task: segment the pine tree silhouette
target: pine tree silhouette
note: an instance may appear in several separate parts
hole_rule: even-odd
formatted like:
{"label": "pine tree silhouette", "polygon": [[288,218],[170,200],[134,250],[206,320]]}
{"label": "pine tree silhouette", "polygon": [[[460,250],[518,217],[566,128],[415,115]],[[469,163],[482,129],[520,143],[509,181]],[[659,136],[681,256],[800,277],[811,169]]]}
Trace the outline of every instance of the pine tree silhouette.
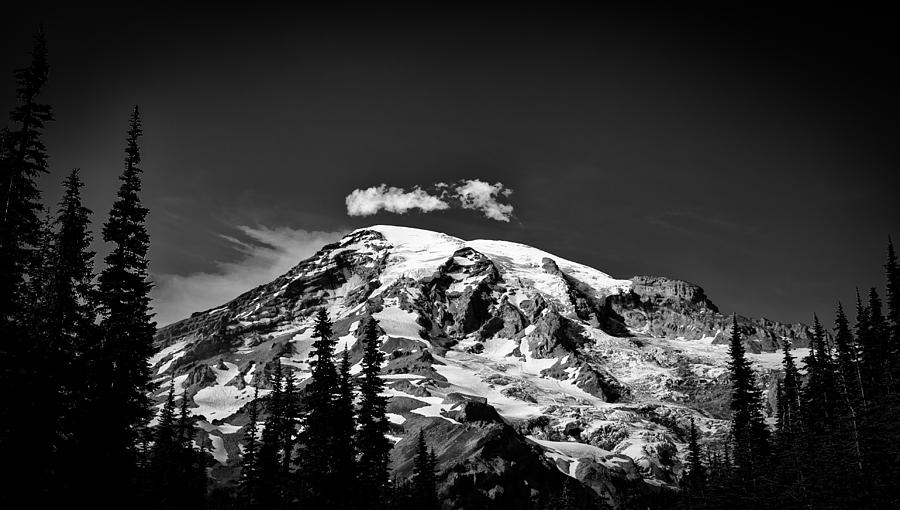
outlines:
{"label": "pine tree silhouette", "polygon": [[360,402],[358,412],[358,422],[357,443],[360,453],[358,465],[360,487],[372,508],[380,508],[385,504],[389,478],[388,467],[389,456],[392,446],[385,436],[389,430],[388,423],[385,415],[386,398],[380,394],[384,391],[384,383],[380,376],[380,371],[384,356],[380,348],[378,322],[370,316],[364,325],[361,339],[364,345],[360,386]]}
{"label": "pine tree silhouette", "polygon": [[105,258],[105,266],[99,277],[99,291],[102,319],[103,338],[97,361],[101,406],[109,411],[101,444],[93,445],[98,451],[97,468],[119,497],[126,498],[133,493],[132,488],[137,484],[138,446],[141,434],[151,415],[149,393],[153,389],[148,361],[153,352],[153,339],[155,324],[152,320],[149,295],[152,285],[148,280],[148,258],[149,238],[145,224],[148,211],[140,202],[141,180],[139,138],[142,132],[138,108],[134,107],[130,119],[126,142],[125,170],[120,178],[121,183],[117,198],[103,227],[103,240],[113,245],[111,251]]}
{"label": "pine tree silhouette", "polygon": [[889,330],[887,352],[889,360],[891,385],[891,392],[895,394],[900,393],[900,269],[892,241],[889,238],[887,258],[885,266],[887,307],[887,318]]}
{"label": "pine tree silhouette", "polygon": [[423,431],[419,431],[413,469],[413,494],[414,502],[413,507],[422,510],[437,510],[439,506],[437,491],[435,472],[435,460],[432,451],[428,449],[425,439]]}
{"label": "pine tree silhouette", "polygon": [[283,490],[281,451],[282,450],[280,425],[283,419],[283,378],[280,361],[276,359],[275,369],[271,379],[273,390],[269,396],[266,407],[267,415],[260,441],[257,464],[260,489],[255,502],[259,508],[268,509],[277,508],[283,504],[282,498]]}
{"label": "pine tree silhouette", "polygon": [[253,399],[250,403],[248,412],[249,422],[244,433],[243,453],[241,461],[241,476],[239,484],[240,497],[245,508],[252,509],[258,509],[259,471],[257,453],[259,446],[258,428],[259,412],[258,408],[259,388],[255,386]]}
{"label": "pine tree silhouette", "polygon": [[[23,493],[32,494],[37,505],[44,504],[54,455],[53,427],[47,420],[55,419],[53,412],[42,403],[54,390],[39,371],[42,356],[28,320],[32,303],[37,301],[28,284],[29,273],[37,270],[40,262],[41,216],[43,209],[37,178],[47,172],[47,152],[43,142],[43,130],[46,123],[53,120],[50,106],[39,102],[39,98],[47,82],[49,70],[45,37],[42,28],[36,35],[29,66],[15,71],[19,104],[10,113],[11,126],[0,131],[0,359],[4,360],[0,373],[0,386],[6,389],[6,397],[0,405],[0,449],[8,461],[0,463],[0,479]],[[13,491],[0,491],[0,502],[15,502]]]}
{"label": "pine tree silhouette", "polygon": [[334,483],[338,485],[334,500],[335,508],[355,508],[358,496],[354,491],[340,490],[340,486],[352,486],[356,484],[356,452],[354,440],[355,425],[354,416],[354,382],[350,373],[351,365],[348,351],[345,345],[338,371],[337,394],[333,404],[333,420],[332,429],[333,433]]}
{"label": "pine tree silhouette", "polygon": [[763,419],[761,395],[755,383],[755,376],[749,361],[746,356],[737,322],[733,317],[732,334],[729,346],[729,366],[732,389],[731,409],[732,413],[732,430],[735,450],[734,454],[736,467],[749,476],[753,471],[759,457],[765,453],[768,431]]}
{"label": "pine tree silhouette", "polygon": [[308,491],[309,504],[313,506],[332,506],[339,489],[339,483],[335,478],[336,461],[334,448],[335,442],[334,416],[337,390],[337,374],[333,359],[335,342],[331,322],[325,309],[321,309],[315,318],[312,349],[310,353],[311,381],[308,385],[304,401],[306,410],[305,419],[305,428],[302,435],[302,441],[305,446],[302,452],[302,468],[301,476]]}

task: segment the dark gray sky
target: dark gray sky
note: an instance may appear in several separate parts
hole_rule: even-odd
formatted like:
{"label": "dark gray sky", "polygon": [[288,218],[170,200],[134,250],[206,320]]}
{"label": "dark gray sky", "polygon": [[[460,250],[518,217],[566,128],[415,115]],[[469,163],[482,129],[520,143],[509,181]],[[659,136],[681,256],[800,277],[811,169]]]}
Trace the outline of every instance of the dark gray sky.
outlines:
{"label": "dark gray sky", "polygon": [[[217,288],[224,277],[279,263],[330,236],[309,231],[337,232],[380,222],[439,230],[467,239],[492,238],[527,243],[620,277],[655,273],[699,283],[723,310],[788,321],[809,321],[814,312],[829,317],[837,300],[852,301],[854,287],[879,286],[887,236],[898,237],[898,132],[897,17],[870,8],[853,11],[573,11],[449,9],[359,11],[343,5],[330,11],[175,7],[95,9],[81,6],[59,10],[38,5],[0,20],[0,71],[11,72],[0,83],[0,110],[14,106],[13,68],[26,64],[33,32],[42,21],[49,39],[51,79],[45,99],[53,105],[57,120],[46,132],[53,174],[42,182],[48,201],[57,201],[59,181],[71,167],[82,167],[88,204],[101,224],[116,192],[130,105],[138,103],[144,113],[145,202],[151,209],[152,269],[169,301],[180,292],[172,281],[210,287],[205,298],[178,301],[177,307],[199,306],[213,297],[224,303],[237,288]],[[348,217],[343,198],[354,189],[382,184],[405,187],[475,178],[512,187],[515,220],[504,224],[464,210]],[[291,234],[301,241],[274,250],[259,243],[288,243]],[[181,313],[170,309],[160,315],[163,323]]]}

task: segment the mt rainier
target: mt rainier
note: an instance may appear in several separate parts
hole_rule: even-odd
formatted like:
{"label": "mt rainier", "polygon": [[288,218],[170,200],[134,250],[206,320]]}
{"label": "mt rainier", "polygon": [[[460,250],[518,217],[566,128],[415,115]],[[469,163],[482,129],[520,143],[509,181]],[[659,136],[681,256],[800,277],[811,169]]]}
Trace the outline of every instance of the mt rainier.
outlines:
{"label": "mt rainier", "polygon": [[[651,275],[622,279],[522,244],[486,240],[465,241],[442,233],[394,226],[375,226],[354,231],[303,261],[282,276],[211,310],[203,311],[159,330],[155,339],[159,352],[150,360],[162,389],[153,397],[162,404],[172,378],[177,393],[190,401],[192,414],[200,418],[203,440],[218,463],[212,473],[219,483],[231,483],[237,475],[248,405],[257,387],[262,401],[271,389],[268,377],[278,359],[295,374],[302,387],[308,380],[313,316],[324,307],[333,321],[338,351],[347,348],[356,373],[363,352],[356,335],[362,320],[371,314],[381,326],[381,347],[387,359],[381,373],[386,381],[395,477],[408,476],[419,430],[437,455],[441,497],[451,505],[477,497],[504,507],[524,507],[532,498],[572,476],[613,507],[628,497],[664,492],[678,484],[692,417],[705,441],[721,440],[727,432],[728,387],[725,362],[731,323],[696,284]],[[762,381],[770,389],[781,357],[775,352],[786,338],[803,352],[811,335],[806,326],[737,316],[737,322]]]}

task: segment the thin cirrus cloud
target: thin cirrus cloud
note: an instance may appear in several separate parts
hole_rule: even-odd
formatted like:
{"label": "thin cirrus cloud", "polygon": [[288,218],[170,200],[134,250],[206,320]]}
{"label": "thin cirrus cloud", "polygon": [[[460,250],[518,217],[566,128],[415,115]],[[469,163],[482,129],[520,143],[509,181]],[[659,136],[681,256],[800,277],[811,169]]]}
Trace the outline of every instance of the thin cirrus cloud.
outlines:
{"label": "thin cirrus cloud", "polygon": [[418,186],[406,189],[383,184],[363,189],[354,189],[346,198],[347,214],[351,216],[370,216],[382,211],[401,214],[416,210],[423,213],[458,208],[478,211],[490,219],[503,222],[509,222],[513,216],[513,205],[503,202],[514,192],[500,182],[492,184],[478,179],[460,180],[454,184],[438,183],[426,190]]}
{"label": "thin cirrus cloud", "polygon": [[192,313],[209,309],[223,304],[254,287],[271,281],[286,272],[302,260],[308,258],[324,245],[334,242],[344,236],[347,232],[308,231],[301,229],[240,226],[236,228],[249,239],[244,241],[225,235],[221,235],[238,255],[237,260],[228,262],[215,261],[215,270],[208,272],[199,272],[186,275],[166,274],[154,274],[155,285],[153,295],[153,304],[158,325],[162,326],[187,317]]}

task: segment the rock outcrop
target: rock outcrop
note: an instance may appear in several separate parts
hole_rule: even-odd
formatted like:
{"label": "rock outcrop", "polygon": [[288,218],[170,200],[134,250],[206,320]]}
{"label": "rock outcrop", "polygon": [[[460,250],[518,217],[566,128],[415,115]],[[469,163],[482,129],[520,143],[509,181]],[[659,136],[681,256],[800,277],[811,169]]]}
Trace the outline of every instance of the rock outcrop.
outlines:
{"label": "rock outcrop", "polygon": [[[732,316],[723,315],[707,296],[701,287],[684,281],[654,276],[636,276],[632,278],[633,285],[629,292],[609,297],[608,301],[615,312],[624,319],[625,325],[633,331],[651,336],[695,340],[711,338],[713,343],[724,344],[729,341],[732,327]],[[737,315],[738,327],[747,348],[753,352],[774,351],[780,348],[783,339],[788,338],[795,347],[807,347],[812,336],[809,327],[802,324],[785,324],[763,318],[753,319]]]}

